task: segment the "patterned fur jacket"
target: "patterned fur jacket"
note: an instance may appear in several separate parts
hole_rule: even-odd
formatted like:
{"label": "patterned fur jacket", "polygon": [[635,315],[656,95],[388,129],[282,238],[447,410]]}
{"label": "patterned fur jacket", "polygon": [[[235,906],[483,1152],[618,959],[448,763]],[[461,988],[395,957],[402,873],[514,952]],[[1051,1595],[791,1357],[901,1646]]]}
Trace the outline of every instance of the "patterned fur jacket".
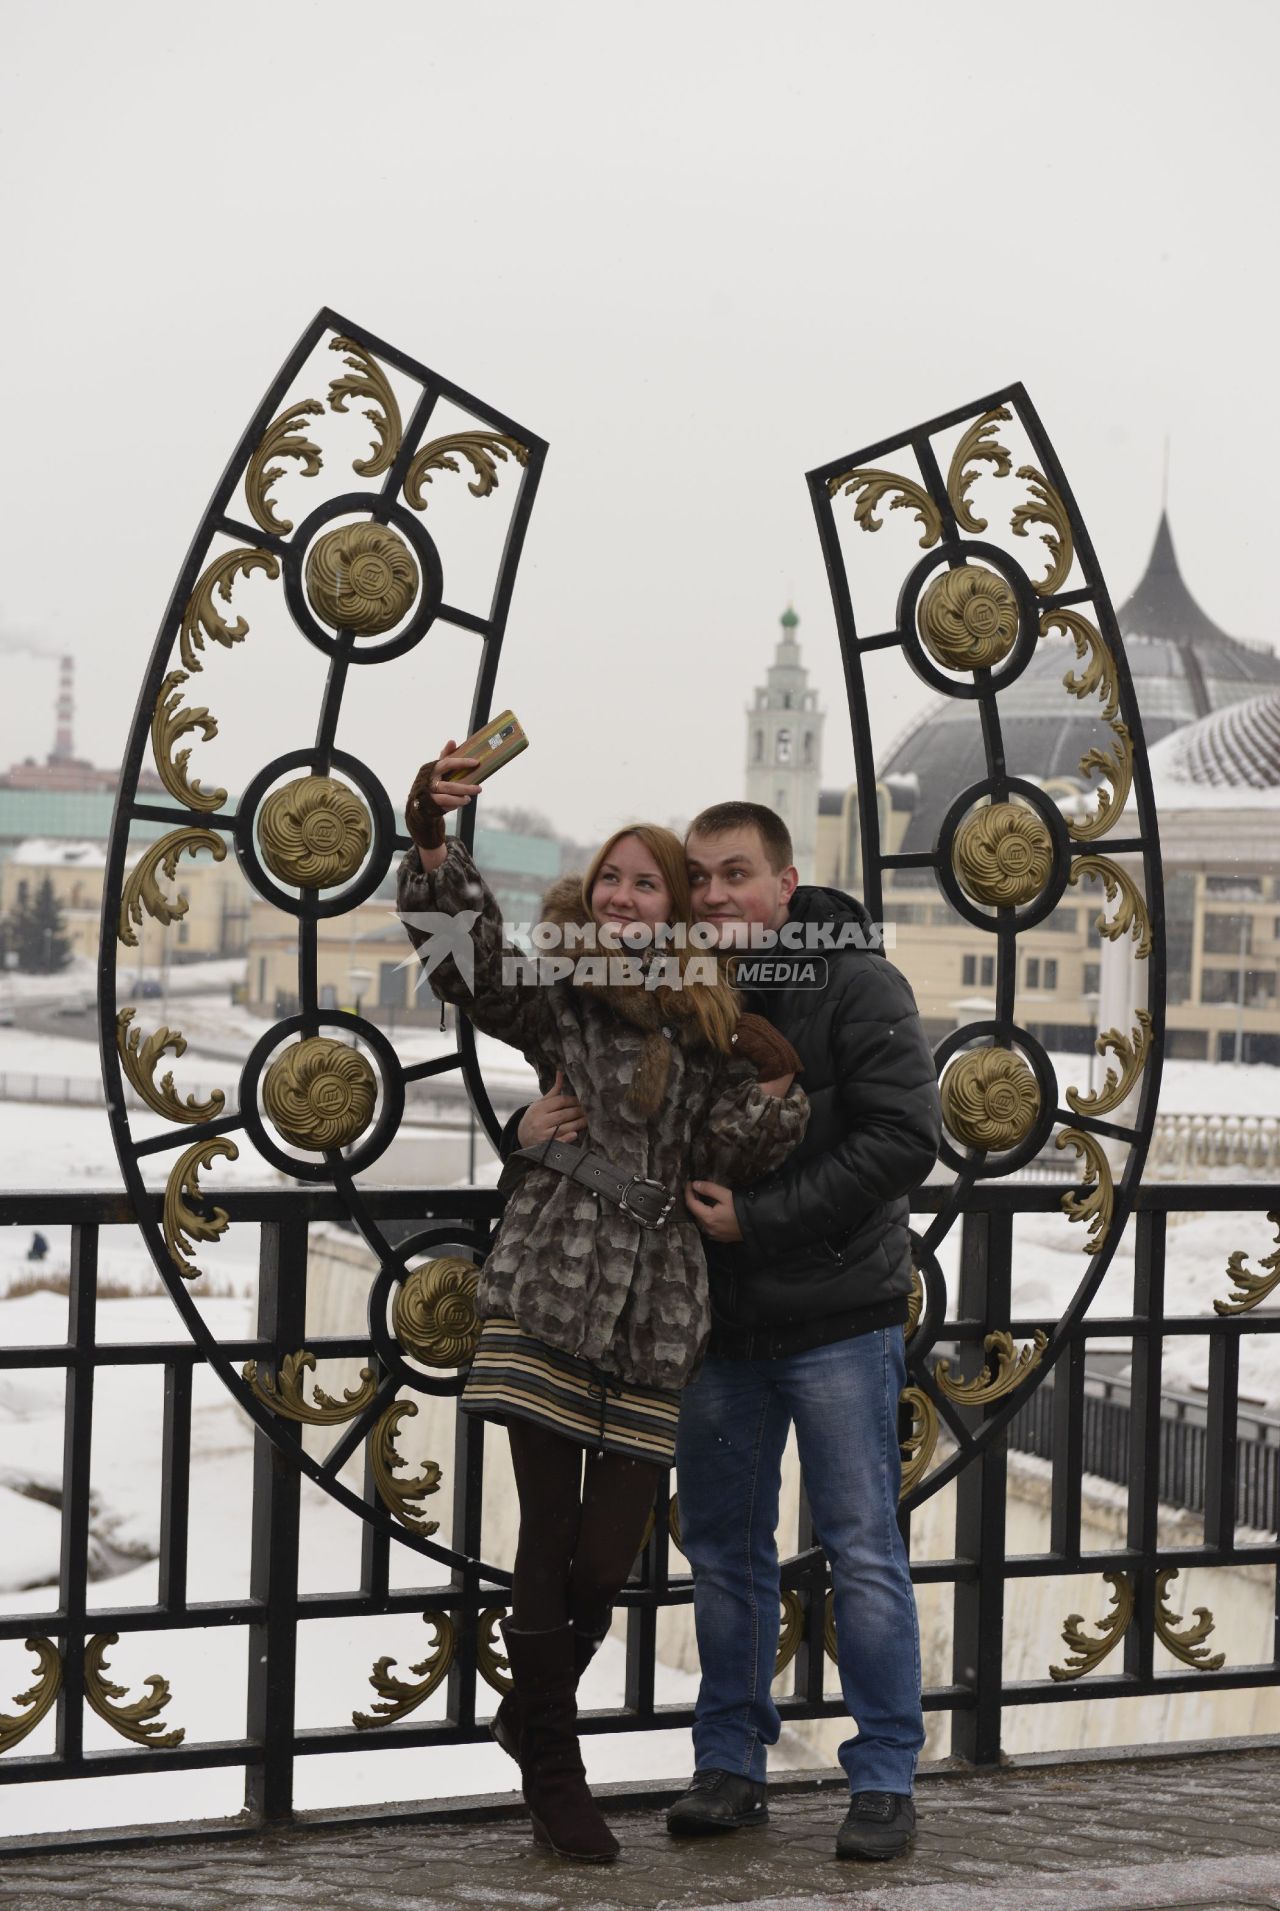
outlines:
{"label": "patterned fur jacket", "polygon": [[[806,1096],[796,1084],[781,1098],[762,1093],[753,1064],[707,1047],[679,991],[560,980],[545,986],[526,979],[503,985],[503,956],[519,953],[504,943],[500,909],[463,844],[450,836],[447,859],[435,873],[425,875],[412,848],[399,864],[398,907],[419,953],[431,939],[411,921],[415,913],[479,911],[473,926],[474,990],[468,989],[451,955],[428,974],[435,995],[460,1007],[477,1028],[524,1051],[546,1093],[558,1067],[585,1110],[587,1143],[622,1171],[657,1179],[678,1197],[665,1227],[647,1230],[622,1210],[550,1168],[522,1163],[501,1182],[512,1189],[481,1277],[477,1306],[482,1317],[509,1316],[541,1341],[585,1358],[606,1372],[635,1385],[677,1389],[689,1379],[703,1355],[711,1323],[703,1239],[684,1205],[684,1183],[693,1176],[744,1185],[775,1168],[802,1138],[809,1117]],[[587,923],[578,879],[561,879],[544,899],[544,920]]]}

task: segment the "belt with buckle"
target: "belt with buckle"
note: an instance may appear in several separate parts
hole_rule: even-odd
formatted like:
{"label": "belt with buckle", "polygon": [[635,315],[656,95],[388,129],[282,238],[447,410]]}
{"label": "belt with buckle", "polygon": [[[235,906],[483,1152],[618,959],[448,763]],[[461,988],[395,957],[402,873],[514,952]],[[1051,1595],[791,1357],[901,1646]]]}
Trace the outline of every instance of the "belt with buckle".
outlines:
{"label": "belt with buckle", "polygon": [[610,1200],[643,1227],[657,1229],[664,1225],[675,1204],[675,1197],[658,1179],[625,1173],[612,1166],[607,1158],[586,1148],[563,1142],[550,1141],[539,1146],[516,1149],[513,1156],[549,1167]]}

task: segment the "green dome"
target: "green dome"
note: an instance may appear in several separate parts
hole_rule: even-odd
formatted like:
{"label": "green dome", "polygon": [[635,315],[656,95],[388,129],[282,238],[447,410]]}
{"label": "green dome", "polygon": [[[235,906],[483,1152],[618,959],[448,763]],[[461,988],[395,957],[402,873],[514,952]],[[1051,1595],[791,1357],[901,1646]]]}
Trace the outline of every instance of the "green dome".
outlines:
{"label": "green dome", "polygon": [[792,606],[788,605],[780,619],[782,627],[789,630],[795,628],[800,621]]}

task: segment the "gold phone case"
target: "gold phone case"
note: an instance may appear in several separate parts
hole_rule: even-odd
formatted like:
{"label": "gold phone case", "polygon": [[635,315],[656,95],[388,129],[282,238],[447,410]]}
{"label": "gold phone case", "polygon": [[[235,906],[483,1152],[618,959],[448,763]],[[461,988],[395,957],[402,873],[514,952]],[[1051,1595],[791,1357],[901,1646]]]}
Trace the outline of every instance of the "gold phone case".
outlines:
{"label": "gold phone case", "polygon": [[528,739],[521,725],[510,710],[505,710],[459,746],[454,754],[479,757],[480,761],[474,770],[460,770],[442,775],[440,782],[481,782],[528,747]]}

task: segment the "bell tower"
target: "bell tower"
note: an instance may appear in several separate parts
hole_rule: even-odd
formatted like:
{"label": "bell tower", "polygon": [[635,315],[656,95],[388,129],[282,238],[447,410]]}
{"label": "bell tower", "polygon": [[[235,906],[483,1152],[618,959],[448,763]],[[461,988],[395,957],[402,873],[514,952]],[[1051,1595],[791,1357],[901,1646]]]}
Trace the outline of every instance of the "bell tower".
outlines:
{"label": "bell tower", "polygon": [[800,660],[800,648],[795,635],[800,619],[790,605],[780,617],[781,635],[763,686],[757,688],[747,714],[746,799],[777,811],[790,829],[801,882],[813,881],[821,771],[821,742],[824,714],[818,707],[816,691],[808,687],[808,673]]}

